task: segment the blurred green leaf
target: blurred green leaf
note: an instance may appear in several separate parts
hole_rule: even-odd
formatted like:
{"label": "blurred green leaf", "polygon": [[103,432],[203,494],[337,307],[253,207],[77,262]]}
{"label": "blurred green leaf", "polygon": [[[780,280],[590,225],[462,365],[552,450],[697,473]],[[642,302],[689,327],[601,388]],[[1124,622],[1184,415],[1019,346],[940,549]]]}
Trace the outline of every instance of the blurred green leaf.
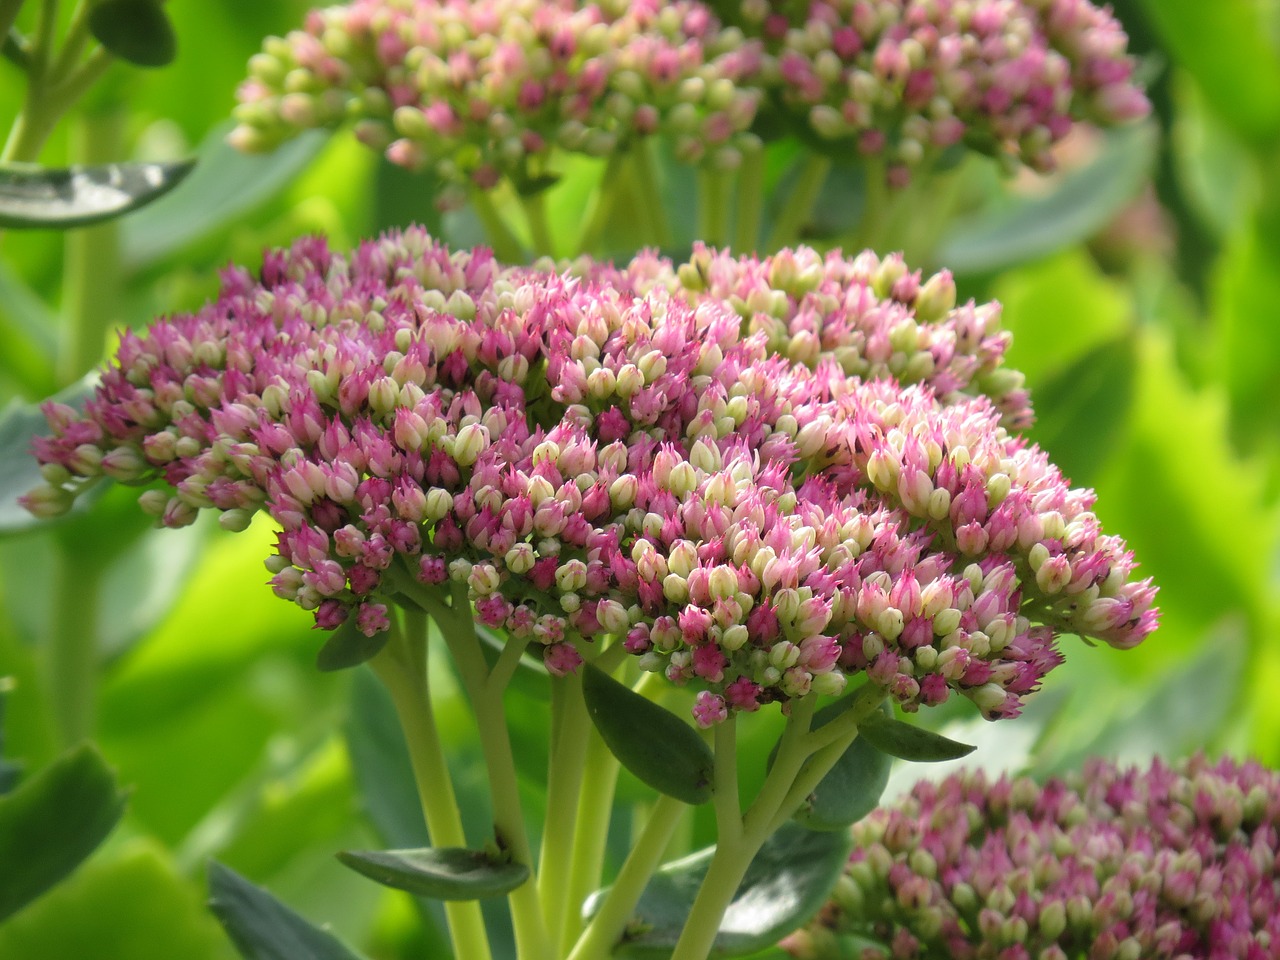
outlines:
{"label": "blurred green leaf", "polygon": [[224,938],[207,912],[195,884],[178,875],[162,849],[151,843],[132,842],[113,856],[97,856],[71,878],[0,926],[0,957],[31,960],[225,960]]}
{"label": "blurred green leaf", "polygon": [[858,738],[888,755],[915,762],[932,762],[950,760],[967,755],[974,750],[973,746],[955,741],[921,727],[888,717],[881,713],[871,713],[859,726]]}
{"label": "blurred green leaf", "polygon": [[5,709],[12,687],[12,678],[0,676],[0,796],[9,792],[17,783],[22,771],[22,766],[5,758],[4,754],[5,738]]}
{"label": "blurred green leaf", "polygon": [[1280,51],[1264,22],[1263,5],[1253,0],[1142,0],[1145,12],[1177,65],[1192,74],[1217,113],[1244,137],[1259,142],[1271,140],[1280,129]]}
{"label": "blurred green leaf", "polygon": [[219,863],[211,862],[209,868],[210,906],[244,960],[358,960],[358,955],[331,934],[312,924],[268,893]]}
{"label": "blurred green leaf", "polygon": [[1113,455],[1124,434],[1135,388],[1136,353],[1133,335],[1125,335],[1096,347],[1053,377],[1039,385],[1034,394],[1037,419],[1030,435],[1075,484],[1089,484]]}
{"label": "blurred green leaf", "polygon": [[6,865],[0,873],[0,921],[8,917],[65,877],[93,852],[115,825],[124,811],[125,797],[118,790],[115,777],[95,747],[86,744],[62,754],[54,762],[30,776],[18,788],[0,798],[0,862]]}
{"label": "blurred green leaf", "polygon": [[27,164],[0,166],[0,227],[17,228],[64,229],[82,226],[118,217],[151,203],[175,188],[193,168],[195,160],[171,163],[114,163],[96,166],[61,168],[46,168]]}
{"label": "blurred green leaf", "polygon": [[1159,141],[1156,129],[1148,124],[1110,130],[1097,157],[1087,166],[1064,175],[1049,195],[1022,197],[953,222],[940,241],[934,259],[957,274],[980,274],[993,272],[1049,254],[1082,241],[1105,226],[1139,190],[1151,168]]}
{"label": "blurred green leaf", "polygon": [[353,870],[383,885],[424,897],[443,900],[469,900],[502,896],[528,881],[531,872],[526,865],[496,860],[484,852],[460,848],[427,848],[380,851],[342,851],[337,854],[339,860]]}
{"label": "blurred green leaf", "polygon": [[591,664],[583,666],[583,691],[588,713],[605,743],[625,768],[654,789],[693,806],[711,800],[714,759],[710,748],[689,724],[657,704],[636,693]]}
{"label": "blurred green leaf", "polygon": [[136,66],[147,67],[162,67],[174,60],[177,50],[177,41],[171,24],[160,4],[160,0],[100,0],[89,14],[89,28],[94,37],[114,55]]}
{"label": "blurred green leaf", "polygon": [[224,143],[232,125],[226,124],[211,131],[198,150],[196,171],[169,198],[121,224],[121,258],[131,273],[175,259],[197,243],[239,221],[283,190],[317,155],[330,137],[328,131],[309,131],[268,154],[246,156]]}
{"label": "blurred green leaf", "polygon": [[[723,919],[710,956],[714,957],[738,957],[765,949],[807,921],[822,906],[842,871],[853,841],[847,832],[816,832],[788,822],[768,840],[752,861]],[[661,867],[647,885],[627,929],[637,931],[626,936],[615,952],[626,956],[669,957],[683,927],[715,850],[710,848]],[[592,896],[584,909],[588,917],[598,910],[607,888]]]}

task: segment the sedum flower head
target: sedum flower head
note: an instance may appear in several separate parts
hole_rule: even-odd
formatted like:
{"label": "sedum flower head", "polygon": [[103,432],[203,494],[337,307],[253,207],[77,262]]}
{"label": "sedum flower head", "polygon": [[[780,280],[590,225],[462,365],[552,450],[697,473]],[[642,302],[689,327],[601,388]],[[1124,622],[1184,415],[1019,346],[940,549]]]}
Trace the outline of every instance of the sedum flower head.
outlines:
{"label": "sedum flower head", "polygon": [[1134,63],[1126,54],[1127,37],[1112,13],[1085,0],[816,0],[810,3],[750,1],[715,4],[728,21],[740,24],[747,35],[763,39],[769,52],[767,86],[780,113],[833,150],[850,150],[885,161],[890,184],[903,186],[913,168],[960,142],[1014,165],[1025,164],[1042,171],[1053,167],[1052,148],[1081,118],[1108,126],[1146,116],[1150,105],[1133,80]]}
{"label": "sedum flower head", "polygon": [[1039,785],[1028,779],[991,781],[980,772],[962,772],[935,784],[921,782],[901,804],[876,811],[855,827],[856,847],[836,895],[814,927],[790,938],[792,954],[816,960],[834,949],[833,931],[871,936],[886,946],[862,950],[861,959],[948,956],[963,960],[1064,960],[1068,958],[1259,960],[1275,956],[1280,939],[1280,834],[1280,776],[1254,763],[1212,762],[1199,755],[1172,768],[1156,760],[1148,770],[1123,769],[1095,759],[1080,776]]}
{"label": "sedum flower head", "polygon": [[384,236],[343,257],[315,238],[267,255],[259,276],[229,269],[216,303],[127,335],[85,412],[47,405],[53,435],[34,447],[49,482],[25,501],[44,515],[64,509],[87,480],[101,476],[151,485],[140,501],[163,525],[180,526],[212,508],[233,531],[264,510],[281,530],[269,564],[274,592],[314,613],[317,626],[331,630],[351,618],[369,636],[387,628],[389,607],[418,590],[465,592],[482,624],[543,647],[549,670],[573,670],[583,644],[614,635],[650,670],[701,688],[696,714],[703,723],[815,690],[833,694],[864,673],[909,710],[965,694],[989,717],[1010,716],[1060,658],[1054,642],[1063,631],[1131,647],[1155,627],[1154,587],[1133,577],[1134,561],[1122,542],[1101,532],[1088,491],[1071,489],[1043,453],[1008,431],[1030,416],[1020,378],[999,366],[1007,341],[994,306],[958,305],[947,273],[923,281],[897,258],[821,256],[804,248],[756,261],[698,248],[684,265],[644,255],[622,268],[582,260],[573,271],[499,265],[487,250],[451,252],[419,229]]}
{"label": "sedum flower head", "polygon": [[415,2],[408,0],[360,0],[311,12],[303,29],[268,41],[250,64],[250,76],[240,88],[234,144],[249,149],[268,149],[304,129],[355,119],[359,137],[400,165],[432,169],[446,180],[492,187],[506,174],[522,189],[536,189],[552,147],[601,157],[623,150],[641,136],[668,134],[682,160],[732,166],[757,143],[746,131],[754,119],[759,91],[744,81],[759,70],[761,48],[735,30],[723,30],[707,6],[691,0],[587,3],[534,0]]}

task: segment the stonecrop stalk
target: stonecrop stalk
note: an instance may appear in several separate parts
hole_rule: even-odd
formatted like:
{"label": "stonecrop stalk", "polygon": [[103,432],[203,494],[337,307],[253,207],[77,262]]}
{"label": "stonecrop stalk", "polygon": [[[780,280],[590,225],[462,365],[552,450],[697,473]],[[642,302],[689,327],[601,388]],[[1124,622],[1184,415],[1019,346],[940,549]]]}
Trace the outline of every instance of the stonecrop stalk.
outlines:
{"label": "stonecrop stalk", "polygon": [[[1280,939],[1280,874],[1277,869],[1280,777],[1257,764],[1196,757],[1169,767],[1158,759],[1145,771],[1092,760],[1081,773],[1040,785],[1027,778],[992,780],[980,772],[957,773],[936,784],[920,782],[903,801],[873,814],[855,827],[856,847],[843,881],[818,921],[785,944],[797,958],[857,957],[861,960],[955,957],[959,960],[1111,960],[1152,960],[1195,957],[1210,960],[1262,960],[1274,956]],[[837,938],[857,934],[867,939],[840,949]]]}
{"label": "stonecrop stalk", "polygon": [[[1031,416],[1021,377],[1001,365],[1009,340],[994,304],[959,303],[947,272],[925,279],[896,257],[820,255],[803,247],[756,260],[698,246],[682,265],[645,253],[621,267],[582,259],[564,268],[504,266],[486,249],[454,252],[415,228],[367,242],[345,256],[314,237],[266,254],[259,274],[229,268],[215,303],[126,334],[84,411],[46,404],[52,435],[35,442],[46,483],[23,500],[34,513],[54,517],[101,478],[146,486],[139,503],[164,526],[181,527],[209,508],[233,531],[265,512],[280,533],[268,562],[274,592],[313,614],[317,628],[361,637],[405,724],[435,844],[462,845],[455,804],[433,780],[445,775],[424,672],[427,618],[440,630],[474,710],[491,782],[497,848],[533,875],[508,895],[520,958],[605,957],[618,941],[683,804],[664,797],[600,911],[584,926],[581,900],[600,885],[607,818],[596,808],[617,772],[585,718],[580,674],[586,661],[659,697],[648,678],[691,691],[689,719],[715,740],[714,804],[720,843],[673,957],[707,957],[727,904],[757,850],[802,803],[884,699],[911,711],[964,695],[988,718],[1012,717],[1062,657],[1056,641],[1064,632],[1130,648],[1155,628],[1154,586],[1137,578],[1125,543],[1101,531],[1089,491],[1072,489],[1044,453],[1017,436]],[[552,689],[550,789],[566,801],[545,828],[554,837],[535,859],[522,814],[501,696],[528,653],[546,666]],[[777,756],[758,797],[738,797],[735,718],[775,703],[789,716]],[[468,960],[489,951],[474,903],[450,906],[455,948]],[[818,700],[841,694],[852,679],[863,686],[842,721],[809,729]]]}

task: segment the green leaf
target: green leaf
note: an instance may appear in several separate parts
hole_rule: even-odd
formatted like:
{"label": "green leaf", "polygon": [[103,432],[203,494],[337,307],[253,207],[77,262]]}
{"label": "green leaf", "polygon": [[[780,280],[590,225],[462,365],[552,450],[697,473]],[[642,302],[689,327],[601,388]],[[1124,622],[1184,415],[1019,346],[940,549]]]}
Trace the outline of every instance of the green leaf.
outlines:
{"label": "green leaf", "polygon": [[95,747],[86,744],[66,752],[0,799],[0,862],[6,866],[0,872],[0,920],[5,919],[65,877],[96,849],[121,817],[125,801],[114,776]]}
{"label": "green leaf", "polygon": [[1037,419],[1030,435],[1076,485],[1091,483],[1112,456],[1124,435],[1128,413],[1135,391],[1137,358],[1134,338],[1127,334],[1097,347],[1037,388],[1035,395]]}
{"label": "green leaf", "polygon": [[526,865],[496,860],[483,852],[462,848],[428,848],[382,851],[343,851],[337,854],[339,860],[355,871],[383,885],[421,896],[444,900],[469,900],[502,896],[520,886],[529,878],[530,870]]}
{"label": "green leaf", "polygon": [[670,712],[645,698],[589,663],[583,667],[583,693],[589,715],[610,750],[625,768],[653,789],[689,804],[697,805],[711,800],[714,760],[711,750],[693,728]]}
{"label": "green leaf", "polygon": [[[843,830],[860,820],[876,808],[888,782],[893,757],[872,745],[864,736],[858,736],[795,814],[796,821],[808,829],[822,831]],[[845,698],[818,711],[814,718],[814,729],[835,719],[850,706],[851,698]],[[892,718],[892,708],[886,700],[880,708],[886,718]]]}
{"label": "green leaf", "polygon": [[17,783],[22,771],[21,765],[5,759],[3,755],[4,741],[4,719],[6,702],[13,685],[13,677],[0,677],[0,797],[12,790]]}
{"label": "green leaf", "polygon": [[209,869],[210,906],[244,960],[359,960],[359,956],[330,933],[315,926],[262,889],[221,864],[211,861]]}
{"label": "green leaf", "polygon": [[88,24],[91,33],[112,54],[134,65],[144,67],[162,67],[172,62],[176,55],[177,43],[172,25],[157,0],[103,0],[90,12]]}
{"label": "green leaf", "polygon": [[913,762],[932,762],[956,759],[973,752],[974,746],[961,743],[927,730],[874,712],[864,720],[859,728],[859,737],[886,754]]}
{"label": "green leaf", "polygon": [[194,160],[163,163],[145,162],[50,168],[29,164],[13,164],[0,167],[0,227],[19,228],[64,229],[86,225],[118,217],[152,202],[167,193],[185,178],[195,165]]}
{"label": "green leaf", "polygon": [[[807,921],[823,905],[842,872],[853,842],[848,832],[815,832],[789,822],[768,839],[753,859],[722,920],[711,954],[712,958],[742,956],[765,949]],[[692,904],[714,854],[712,847],[659,868],[644,890],[618,951],[628,956],[669,957],[687,919]],[[595,893],[584,908],[588,917],[595,913],[608,889]]]}
{"label": "green leaf", "polygon": [[269,154],[245,155],[225,143],[230,123],[212,130],[197,151],[197,166],[191,177],[168,199],[121,223],[122,261],[133,271],[175,259],[196,243],[242,221],[252,211],[277,195],[313,160],[329,139],[329,131],[308,131]]}
{"label": "green leaf", "polygon": [[956,221],[940,241],[934,260],[959,274],[984,274],[1043,256],[1082,241],[1106,225],[1140,189],[1156,156],[1158,137],[1155,127],[1149,124],[1109,131],[1103,148],[1092,163],[1063,177],[1056,190],[1048,195],[1018,198],[1010,204]]}
{"label": "green leaf", "polygon": [[390,639],[390,631],[383,631],[371,637],[366,636],[358,627],[354,617],[350,617],[331,632],[316,656],[316,666],[322,672],[331,672],[356,666],[376,656]]}

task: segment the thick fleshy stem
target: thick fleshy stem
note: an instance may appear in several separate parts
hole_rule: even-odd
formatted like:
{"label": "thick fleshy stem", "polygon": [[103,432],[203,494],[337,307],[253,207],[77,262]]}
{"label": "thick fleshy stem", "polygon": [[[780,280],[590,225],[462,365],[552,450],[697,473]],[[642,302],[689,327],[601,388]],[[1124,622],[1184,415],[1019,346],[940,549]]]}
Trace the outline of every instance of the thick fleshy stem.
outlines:
{"label": "thick fleshy stem", "polygon": [[768,250],[775,251],[798,242],[802,230],[809,220],[832,165],[831,160],[823,155],[813,152],[808,155],[774,224],[767,246]]}
{"label": "thick fleshy stem", "polygon": [[709,168],[705,168],[698,171],[698,226],[700,239],[710,247],[720,247],[728,242],[728,220],[729,206],[727,193],[730,188],[730,182],[725,172]]}
{"label": "thick fleshy stem", "polygon": [[100,635],[103,564],[97,556],[85,556],[82,548],[67,536],[56,539],[52,585],[53,602],[48,643],[43,645],[46,682],[57,731],[62,744],[70,746],[92,736],[96,709],[99,665],[97,641]]}
{"label": "thick fleshy stem", "polygon": [[671,243],[671,233],[661,199],[664,195],[652,153],[653,147],[647,140],[636,143],[630,152],[631,166],[638,208],[643,219],[648,241],[660,249],[668,249]]}
{"label": "thick fleshy stem", "polygon": [[[519,798],[518,779],[502,700],[505,684],[497,673],[502,661],[490,672],[478,643],[465,586],[455,583],[448,615],[436,618],[472,704],[489,779],[497,843],[511,854],[513,862],[526,864],[533,870],[534,862]],[[535,883],[531,879],[507,895],[520,960],[551,960],[553,953],[543,920]],[[519,646],[509,639],[509,648]]]}
{"label": "thick fleshy stem", "polygon": [[641,833],[596,913],[569,954],[567,960],[591,960],[608,955],[621,937],[648,882],[662,861],[671,839],[687,807],[679,800],[663,795],[656,801]]}
{"label": "thick fleshy stem", "polygon": [[625,153],[612,153],[605,165],[599,182],[594,192],[591,209],[579,238],[577,249],[580,253],[590,254],[596,252],[603,238],[616,205],[620,189],[626,189],[624,173],[626,158]]}
{"label": "thick fleshy stem", "polygon": [[581,908],[587,897],[600,886],[609,824],[620,764],[593,727],[589,732],[585,769],[579,796],[578,813],[574,826],[572,858],[561,938],[562,945],[573,942],[582,931]]}
{"label": "thick fleshy stem", "polygon": [[[438,846],[465,847],[466,841],[452,784],[430,702],[426,650],[427,618],[421,613],[409,610],[404,613],[404,629],[394,628],[390,641],[369,664],[389,691],[408,745],[410,760],[431,839]],[[447,901],[444,908],[456,956],[488,960],[491,952],[483,920],[477,901]]]}
{"label": "thick fleshy stem", "polygon": [[545,190],[529,195],[521,195],[520,199],[530,231],[533,249],[536,256],[544,256],[555,257],[556,253],[554,240],[547,215]]}
{"label": "thick fleshy stem", "polygon": [[485,234],[494,253],[499,259],[509,263],[519,263],[524,261],[525,257],[521,244],[512,233],[494,203],[489,191],[477,188],[470,192],[470,202],[485,231]]}
{"label": "thick fleshy stem", "polygon": [[738,255],[750,255],[757,251],[760,241],[760,232],[765,193],[764,176],[764,150],[745,152],[738,174],[733,248]]}
{"label": "thick fleshy stem", "polygon": [[[858,722],[876,708],[884,695],[873,691],[857,700],[844,715],[811,735],[809,729],[817,697],[810,696],[793,702],[774,763],[755,800],[737,823],[731,821],[729,804],[717,800],[718,845],[672,956],[672,960],[707,960],[722,919],[756,853],[829,770],[856,736]],[[729,747],[717,733],[717,754]]]}
{"label": "thick fleshy stem", "polygon": [[546,795],[546,812],[539,856],[537,885],[545,923],[552,943],[560,943],[568,907],[569,878],[572,868],[574,826],[578,818],[580,792],[586,763],[588,740],[591,728],[582,693],[580,672],[551,678],[552,741]]}

